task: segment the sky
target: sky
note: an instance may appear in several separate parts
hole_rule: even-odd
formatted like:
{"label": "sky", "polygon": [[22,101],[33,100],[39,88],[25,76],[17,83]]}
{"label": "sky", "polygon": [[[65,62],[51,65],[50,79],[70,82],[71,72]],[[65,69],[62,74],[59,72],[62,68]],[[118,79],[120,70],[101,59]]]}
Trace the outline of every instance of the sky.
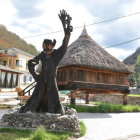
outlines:
{"label": "sky", "polygon": [[[124,16],[140,12],[139,4],[140,6],[140,0],[110,0],[112,1],[104,0],[32,0],[34,1],[28,0],[0,0],[0,24],[5,25],[9,31],[13,32],[19,36],[27,42],[36,46],[37,50],[42,51],[42,43],[44,39],[56,39],[57,42],[55,48],[57,48],[61,46],[64,35],[63,28],[60,20],[58,15],[62,9],[66,10],[68,14],[72,17],[71,25],[75,28],[78,27],[82,27],[73,30],[70,40],[69,45],[77,39],[80,35],[83,29],[83,27],[85,22],[87,32],[91,38],[104,48],[134,39],[140,37],[140,14],[138,14],[124,18],[102,23],[89,26],[88,25],[102,21]],[[140,39],[130,43],[110,48],[104,49],[117,58],[122,61],[127,57],[136,51],[137,48],[140,47]],[[60,31],[62,32],[52,33],[56,31]]]}

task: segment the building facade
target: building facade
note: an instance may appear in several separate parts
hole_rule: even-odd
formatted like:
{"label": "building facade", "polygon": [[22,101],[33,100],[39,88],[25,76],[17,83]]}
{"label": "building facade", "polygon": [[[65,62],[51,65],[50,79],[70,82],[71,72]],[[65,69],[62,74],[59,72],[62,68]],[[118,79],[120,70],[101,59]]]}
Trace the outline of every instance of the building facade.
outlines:
{"label": "building facade", "polygon": [[15,70],[12,69],[8,67],[1,65],[0,66],[0,89],[3,88],[14,88],[20,84],[19,80],[20,82],[20,76],[22,73],[22,72]]}
{"label": "building facade", "polygon": [[28,60],[32,59],[34,56],[28,53],[13,47],[9,48],[1,50],[0,51],[0,65],[2,65],[8,67],[12,69],[20,72],[24,74],[21,74],[20,76],[20,84],[29,84],[33,82],[34,80],[29,72],[28,67]]}

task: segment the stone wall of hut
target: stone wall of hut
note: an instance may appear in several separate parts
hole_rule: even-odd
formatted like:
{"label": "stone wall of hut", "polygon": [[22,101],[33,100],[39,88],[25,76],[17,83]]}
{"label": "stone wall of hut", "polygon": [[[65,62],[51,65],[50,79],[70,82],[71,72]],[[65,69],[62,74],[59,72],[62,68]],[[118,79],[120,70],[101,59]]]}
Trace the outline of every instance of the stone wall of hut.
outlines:
{"label": "stone wall of hut", "polygon": [[[113,94],[93,94],[95,95],[91,94],[89,96],[89,101],[102,102],[116,104],[122,104],[123,102],[123,95]],[[131,105],[140,105],[140,97],[128,96],[128,102],[127,103]]]}

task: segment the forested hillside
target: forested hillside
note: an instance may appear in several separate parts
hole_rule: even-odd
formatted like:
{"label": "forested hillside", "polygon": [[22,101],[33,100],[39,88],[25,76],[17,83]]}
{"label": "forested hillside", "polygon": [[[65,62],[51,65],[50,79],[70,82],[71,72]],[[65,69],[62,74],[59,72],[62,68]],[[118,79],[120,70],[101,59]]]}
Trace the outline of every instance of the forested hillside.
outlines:
{"label": "forested hillside", "polygon": [[134,53],[125,59],[123,62],[127,65],[135,70],[135,72],[140,72],[140,47],[136,49],[138,50],[134,51],[136,52]]}
{"label": "forested hillside", "polygon": [[9,47],[14,47],[18,49],[22,50],[30,54],[34,55],[34,56],[39,54],[39,53],[34,45],[30,44],[28,44],[22,39],[17,35],[16,34],[9,31],[8,31],[4,25],[0,25],[0,49],[11,48]]}
{"label": "forested hillside", "polygon": [[139,54],[140,56],[140,47],[136,49],[138,50],[134,51],[136,52],[134,53],[125,59],[124,60],[123,62],[127,65],[133,65],[137,63],[137,58]]}
{"label": "forested hillside", "polygon": [[123,62],[128,66],[133,69],[134,69],[135,73],[136,74],[132,75],[128,76],[128,79],[130,83],[131,88],[132,87],[136,87],[136,85],[139,89],[140,87],[140,47],[138,48],[137,49],[133,54],[126,58]]}

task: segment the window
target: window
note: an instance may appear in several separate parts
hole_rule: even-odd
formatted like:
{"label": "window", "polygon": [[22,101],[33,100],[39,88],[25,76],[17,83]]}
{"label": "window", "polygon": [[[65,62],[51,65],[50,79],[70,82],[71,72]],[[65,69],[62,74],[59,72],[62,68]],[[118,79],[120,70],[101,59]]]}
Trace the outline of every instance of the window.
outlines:
{"label": "window", "polygon": [[19,60],[16,60],[16,66],[19,66]]}
{"label": "window", "polygon": [[4,54],[8,54],[8,50],[3,51],[6,53]]}
{"label": "window", "polygon": [[6,79],[5,80],[6,74],[6,72],[1,72],[1,77],[0,81],[1,79],[0,84],[1,82],[0,87],[5,87],[5,83]]}
{"label": "window", "polygon": [[24,75],[23,78],[23,82],[26,83],[26,75]]}
{"label": "window", "polygon": [[9,73],[8,72],[6,82],[6,86],[7,88],[11,88],[11,75],[13,74]]}
{"label": "window", "polygon": [[16,60],[16,66],[22,66],[22,60]]}
{"label": "window", "polygon": [[3,65],[6,66],[6,61],[3,61]]}
{"label": "window", "polygon": [[17,85],[17,74],[13,74],[13,82],[12,80],[13,84],[12,82],[13,87],[16,87]]}
{"label": "window", "polygon": [[29,76],[29,81],[32,81],[32,76]]}

